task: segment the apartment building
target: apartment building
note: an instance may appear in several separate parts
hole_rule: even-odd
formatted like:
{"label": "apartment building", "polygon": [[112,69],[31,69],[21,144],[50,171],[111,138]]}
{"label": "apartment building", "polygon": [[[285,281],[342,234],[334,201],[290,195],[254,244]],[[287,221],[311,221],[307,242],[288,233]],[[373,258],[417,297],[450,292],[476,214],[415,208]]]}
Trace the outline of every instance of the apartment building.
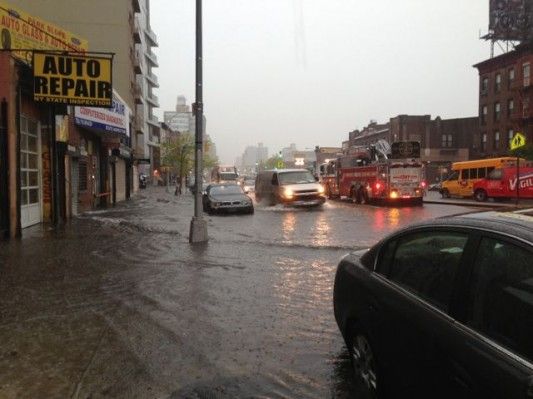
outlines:
{"label": "apartment building", "polygon": [[533,44],[525,43],[518,46],[514,50],[486,60],[473,66],[479,71],[479,134],[475,140],[475,153],[477,158],[507,155],[509,151],[509,142],[516,132],[522,133],[526,138],[528,143],[533,142],[533,105],[531,101],[533,86],[531,79],[531,66],[533,62]]}

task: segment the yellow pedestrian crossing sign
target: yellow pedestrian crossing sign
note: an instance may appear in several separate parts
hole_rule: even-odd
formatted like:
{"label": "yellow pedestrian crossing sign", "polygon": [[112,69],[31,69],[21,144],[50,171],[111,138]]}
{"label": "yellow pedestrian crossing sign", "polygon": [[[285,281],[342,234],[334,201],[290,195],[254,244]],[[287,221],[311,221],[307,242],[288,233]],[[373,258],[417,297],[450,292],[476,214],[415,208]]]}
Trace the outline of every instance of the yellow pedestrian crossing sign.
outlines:
{"label": "yellow pedestrian crossing sign", "polygon": [[512,137],[510,144],[510,149],[513,150],[521,147],[525,145],[526,143],[526,138],[525,136],[518,132]]}
{"label": "yellow pedestrian crossing sign", "polygon": [[283,169],[284,167],[284,162],[282,160],[278,160],[276,166],[277,169]]}

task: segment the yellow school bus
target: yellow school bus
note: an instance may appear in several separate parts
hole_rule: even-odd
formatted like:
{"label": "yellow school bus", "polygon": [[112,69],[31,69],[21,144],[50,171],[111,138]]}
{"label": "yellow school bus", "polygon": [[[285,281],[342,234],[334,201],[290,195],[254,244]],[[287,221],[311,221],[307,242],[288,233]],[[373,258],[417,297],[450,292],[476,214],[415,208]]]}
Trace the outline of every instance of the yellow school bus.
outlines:
{"label": "yellow school bus", "polygon": [[[488,175],[493,169],[512,165],[516,165],[516,157],[501,157],[499,158],[492,158],[476,160],[456,162],[452,164],[452,172],[442,183],[440,190],[441,195],[445,198],[452,196],[461,197],[473,197],[473,187],[474,183]],[[521,163],[526,161],[520,158]]]}

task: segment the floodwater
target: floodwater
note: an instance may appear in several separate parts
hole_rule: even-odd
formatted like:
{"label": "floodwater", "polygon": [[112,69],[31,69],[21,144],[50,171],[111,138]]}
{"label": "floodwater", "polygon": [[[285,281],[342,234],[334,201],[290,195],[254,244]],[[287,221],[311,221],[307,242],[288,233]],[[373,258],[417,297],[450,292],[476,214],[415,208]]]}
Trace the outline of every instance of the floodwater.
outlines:
{"label": "floodwater", "polygon": [[86,213],[56,232],[40,226],[24,230],[25,239],[0,243],[0,398],[336,398],[363,397],[350,377],[350,366],[346,350],[334,319],[332,307],[332,287],[336,266],[340,258],[349,251],[369,246],[389,232],[413,221],[465,211],[461,207],[432,205],[410,208],[383,208],[338,202],[326,203],[322,209],[311,210],[277,207],[257,207],[254,215],[207,216],[209,244],[193,246],[188,243],[188,230],[193,211],[192,197],[188,194],[176,197],[161,188],[151,188],[143,191],[131,201],[113,208]]}

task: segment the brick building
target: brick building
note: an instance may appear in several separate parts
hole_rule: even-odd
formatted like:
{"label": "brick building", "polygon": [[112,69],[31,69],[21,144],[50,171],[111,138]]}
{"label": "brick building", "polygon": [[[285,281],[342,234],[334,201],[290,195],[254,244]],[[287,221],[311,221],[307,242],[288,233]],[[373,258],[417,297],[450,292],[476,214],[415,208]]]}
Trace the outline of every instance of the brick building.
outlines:
{"label": "brick building", "polygon": [[531,66],[533,62],[533,44],[526,43],[518,46],[512,51],[484,61],[473,66],[479,70],[479,134],[474,140],[474,153],[476,158],[508,155],[509,141],[516,132],[520,132],[526,136],[527,142],[531,143],[533,139],[533,105],[530,100],[533,89],[531,78]]}
{"label": "brick building", "polygon": [[474,147],[472,139],[476,136],[478,129],[478,117],[447,119],[442,119],[438,117],[432,120],[430,115],[399,115],[392,118],[386,124],[379,124],[374,121],[360,131],[358,130],[349,133],[349,141],[343,143],[343,152],[349,152],[350,148],[373,144],[382,139],[390,143],[398,141],[416,141],[421,143],[421,158],[426,164],[427,179],[432,182],[443,174],[443,171],[447,170],[452,162],[460,161],[469,159]]}

